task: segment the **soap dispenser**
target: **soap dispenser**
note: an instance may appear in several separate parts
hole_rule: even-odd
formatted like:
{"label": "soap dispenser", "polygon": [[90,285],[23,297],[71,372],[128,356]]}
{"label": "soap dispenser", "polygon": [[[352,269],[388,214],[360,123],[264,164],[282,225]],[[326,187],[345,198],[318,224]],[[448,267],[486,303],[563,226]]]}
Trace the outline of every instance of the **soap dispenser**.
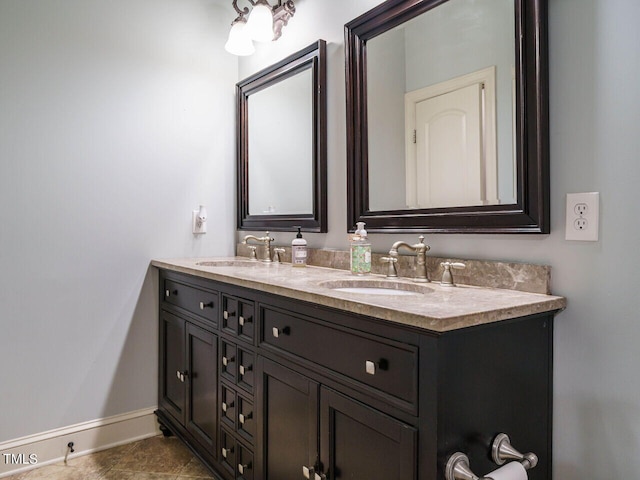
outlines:
{"label": "soap dispenser", "polygon": [[297,267],[306,267],[307,263],[307,242],[302,236],[301,231],[301,227],[296,227],[298,230],[296,237],[292,242],[292,266]]}
{"label": "soap dispenser", "polygon": [[358,275],[365,275],[371,273],[371,244],[368,239],[366,230],[364,229],[365,223],[363,222],[357,222],[357,227],[355,232],[351,239],[350,253],[351,265],[351,273]]}

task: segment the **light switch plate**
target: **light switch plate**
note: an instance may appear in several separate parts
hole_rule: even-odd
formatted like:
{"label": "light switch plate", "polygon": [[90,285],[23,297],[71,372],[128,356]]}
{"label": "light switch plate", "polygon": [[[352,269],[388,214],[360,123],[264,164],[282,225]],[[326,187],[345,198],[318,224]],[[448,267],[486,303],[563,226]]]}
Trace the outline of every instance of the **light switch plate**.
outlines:
{"label": "light switch plate", "polygon": [[193,210],[192,213],[192,233],[195,234],[202,234],[206,233],[206,222],[198,222],[198,218],[199,210]]}
{"label": "light switch plate", "polygon": [[579,241],[598,241],[599,223],[599,192],[590,192],[586,193],[575,193],[567,194],[566,205],[566,216],[565,239]]}

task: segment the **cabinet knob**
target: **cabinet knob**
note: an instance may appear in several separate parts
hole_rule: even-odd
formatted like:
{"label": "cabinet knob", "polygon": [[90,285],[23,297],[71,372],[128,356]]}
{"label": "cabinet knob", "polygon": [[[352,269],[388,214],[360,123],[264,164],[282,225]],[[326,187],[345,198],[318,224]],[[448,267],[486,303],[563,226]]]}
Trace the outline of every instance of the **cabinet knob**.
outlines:
{"label": "cabinet knob", "polygon": [[166,289],[168,290],[165,290],[165,296],[168,297],[170,296],[170,290]]}
{"label": "cabinet knob", "polygon": [[211,308],[213,308],[213,302],[203,303],[205,302],[199,302],[200,310],[203,310],[208,307]]}
{"label": "cabinet knob", "polygon": [[223,356],[222,358],[222,362],[224,366],[228,366],[228,364],[233,362],[235,359],[235,357],[229,357]]}
{"label": "cabinet knob", "polygon": [[186,377],[187,378],[188,376],[188,371],[184,371],[184,372],[177,371],[177,377],[180,381],[184,383]]}
{"label": "cabinet knob", "polygon": [[245,415],[243,414],[239,414],[238,418],[240,423],[244,425],[246,421],[252,418],[252,412],[249,413]]}
{"label": "cabinet knob", "polygon": [[242,475],[246,472],[244,471],[251,469],[251,463],[247,463],[249,464],[238,464],[238,472]]}
{"label": "cabinet knob", "polygon": [[228,449],[223,447],[221,450],[222,456],[225,458],[227,458],[229,454],[233,453],[233,447],[229,448]]}
{"label": "cabinet knob", "polygon": [[240,375],[245,375],[247,372],[252,370],[252,365],[245,366],[241,365],[239,368],[239,371]]}
{"label": "cabinet knob", "polygon": [[385,359],[381,359],[377,362],[371,361],[369,360],[365,361],[365,369],[366,373],[371,375],[375,375],[377,370],[388,370],[388,361]]}
{"label": "cabinet knob", "polygon": [[303,474],[304,478],[312,480],[316,480],[314,478],[314,469],[311,467],[303,466],[302,469]]}
{"label": "cabinet knob", "polygon": [[222,404],[222,411],[226,413],[228,410],[228,409],[233,407],[234,403],[232,402],[228,403],[224,402]]}
{"label": "cabinet knob", "polygon": [[231,317],[235,316],[235,312],[231,312],[227,310],[224,310],[223,313],[223,318],[226,320],[230,318]]}
{"label": "cabinet knob", "polygon": [[289,327],[285,327],[281,329],[277,327],[273,327],[272,329],[272,333],[273,337],[278,338],[282,335],[288,335],[290,331]]}
{"label": "cabinet knob", "polygon": [[238,322],[240,326],[244,326],[245,322],[245,318],[242,316],[240,316],[238,320]]}
{"label": "cabinet knob", "polygon": [[367,360],[365,363],[365,369],[366,373],[371,375],[375,375],[376,371],[376,366],[374,362]]}

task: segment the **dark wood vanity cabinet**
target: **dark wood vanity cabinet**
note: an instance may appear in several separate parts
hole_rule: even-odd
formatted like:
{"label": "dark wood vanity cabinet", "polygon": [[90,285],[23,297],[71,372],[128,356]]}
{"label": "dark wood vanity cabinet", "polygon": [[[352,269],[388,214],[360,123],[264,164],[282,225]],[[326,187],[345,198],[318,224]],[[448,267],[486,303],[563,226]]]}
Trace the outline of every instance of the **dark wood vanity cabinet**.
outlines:
{"label": "dark wood vanity cabinet", "polygon": [[[490,460],[491,441],[501,431],[509,435],[516,449],[537,453],[540,464],[528,473],[531,480],[551,479],[551,400],[553,312],[438,333],[183,274],[161,270],[161,294],[168,281],[215,294],[208,312],[216,311],[217,319],[203,319],[199,300],[192,312],[162,297],[160,312],[160,394],[158,416],[161,424],[183,439],[220,479],[291,480],[305,479],[442,480],[447,458],[458,450],[468,455],[473,471],[482,476],[498,467]],[[179,376],[186,371],[184,383]]]}
{"label": "dark wood vanity cabinet", "polygon": [[218,384],[218,370],[215,360],[218,356],[217,315],[218,293],[207,289],[201,289],[190,283],[179,283],[163,277],[162,282],[160,314],[159,351],[160,355],[159,372],[159,406],[158,415],[166,429],[174,424],[198,448],[205,460],[213,461],[217,449],[218,427],[216,412]]}
{"label": "dark wood vanity cabinet", "polygon": [[208,455],[216,450],[217,427],[215,412],[217,392],[217,371],[215,363],[210,360],[217,357],[217,335],[168,312],[162,310],[160,315],[161,323],[161,354],[164,360],[160,367],[160,393],[159,406],[184,428]]}

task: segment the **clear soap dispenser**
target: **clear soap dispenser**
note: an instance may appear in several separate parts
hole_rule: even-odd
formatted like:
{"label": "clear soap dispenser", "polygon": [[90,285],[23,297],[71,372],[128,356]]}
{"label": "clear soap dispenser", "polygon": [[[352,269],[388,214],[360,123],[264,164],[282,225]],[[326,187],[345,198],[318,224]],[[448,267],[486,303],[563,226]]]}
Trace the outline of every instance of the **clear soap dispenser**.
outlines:
{"label": "clear soap dispenser", "polygon": [[371,273],[371,244],[368,239],[366,230],[364,229],[365,223],[363,222],[357,222],[357,227],[354,234],[351,238],[351,244],[350,248],[351,272],[357,275],[365,275]]}

